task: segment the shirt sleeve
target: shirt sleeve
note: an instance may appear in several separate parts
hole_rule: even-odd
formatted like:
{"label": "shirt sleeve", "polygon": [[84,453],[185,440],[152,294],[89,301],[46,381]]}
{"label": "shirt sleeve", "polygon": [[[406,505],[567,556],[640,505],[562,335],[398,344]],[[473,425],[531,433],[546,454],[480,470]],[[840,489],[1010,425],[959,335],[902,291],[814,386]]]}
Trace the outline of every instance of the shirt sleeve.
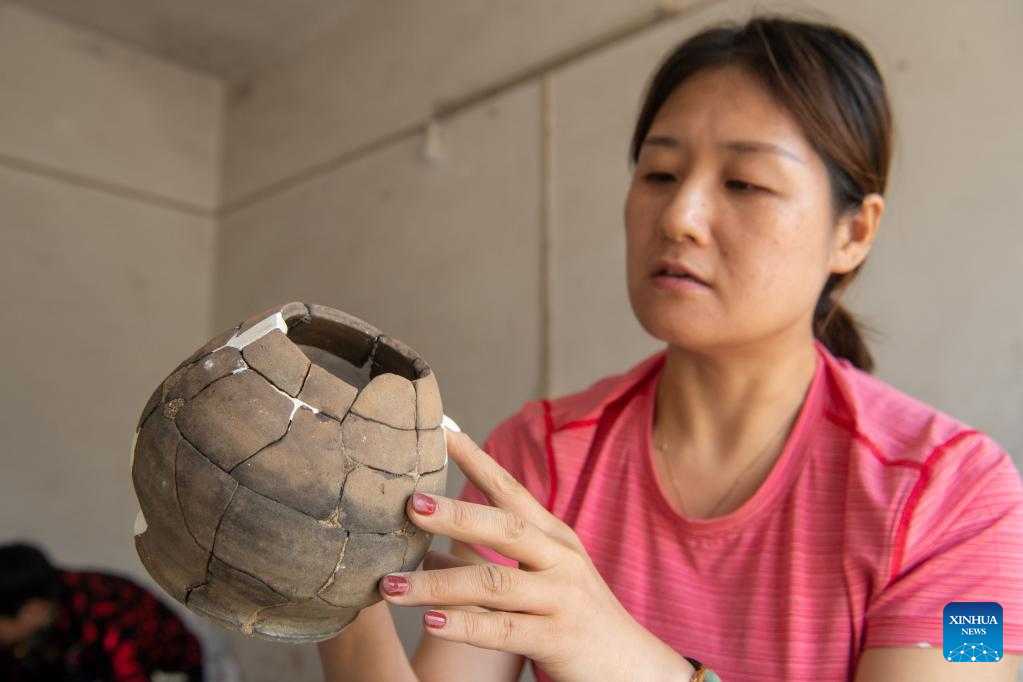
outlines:
{"label": "shirt sleeve", "polygon": [[[1002,604],[1004,648],[1005,653],[1023,653],[1023,485],[1013,459],[989,437],[979,433],[964,436],[943,452],[935,451],[923,469],[916,490],[910,492],[896,521],[894,551],[903,553],[888,582],[867,607],[864,647],[915,646],[924,641],[937,648],[941,646],[944,606],[952,601],[995,602]],[[904,539],[900,542],[899,526],[907,526],[901,531]]]}
{"label": "shirt sleeve", "polygon": [[[519,411],[496,426],[481,446],[495,461],[525,487],[542,505],[546,505],[550,489],[545,446],[545,423],[541,402],[532,401],[524,404]],[[466,481],[457,499],[484,505],[493,506],[490,501],[470,479]],[[518,561],[509,558],[484,545],[472,543],[470,547],[489,561],[507,566],[518,567]]]}

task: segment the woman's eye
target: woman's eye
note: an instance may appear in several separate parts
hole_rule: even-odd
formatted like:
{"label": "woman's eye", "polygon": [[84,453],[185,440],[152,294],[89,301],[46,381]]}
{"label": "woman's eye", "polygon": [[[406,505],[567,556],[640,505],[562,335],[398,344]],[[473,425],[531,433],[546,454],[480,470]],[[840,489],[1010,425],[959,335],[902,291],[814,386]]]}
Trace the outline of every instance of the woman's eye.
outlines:
{"label": "woman's eye", "polygon": [[737,190],[744,193],[763,189],[758,186],[741,180],[730,180],[725,183],[729,188]]}
{"label": "woman's eye", "polygon": [[663,172],[651,172],[646,175],[645,179],[651,182],[658,183],[669,182],[674,180],[674,176],[672,174]]}

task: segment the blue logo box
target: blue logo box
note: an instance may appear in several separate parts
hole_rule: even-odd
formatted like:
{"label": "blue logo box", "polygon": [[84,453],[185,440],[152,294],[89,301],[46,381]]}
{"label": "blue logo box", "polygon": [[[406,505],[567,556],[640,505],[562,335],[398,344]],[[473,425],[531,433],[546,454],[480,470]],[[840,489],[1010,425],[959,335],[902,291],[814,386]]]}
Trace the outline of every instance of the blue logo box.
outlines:
{"label": "blue logo box", "polygon": [[950,602],[943,609],[943,652],[947,662],[997,662],[1003,657],[1003,610],[1000,604],[993,602]]}

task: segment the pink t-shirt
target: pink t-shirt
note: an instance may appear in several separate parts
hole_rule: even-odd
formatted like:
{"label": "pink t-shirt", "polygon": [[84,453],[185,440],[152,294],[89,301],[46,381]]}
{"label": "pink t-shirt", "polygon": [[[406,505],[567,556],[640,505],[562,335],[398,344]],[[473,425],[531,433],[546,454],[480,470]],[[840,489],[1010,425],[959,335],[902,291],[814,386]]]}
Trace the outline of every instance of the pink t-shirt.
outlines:
{"label": "pink t-shirt", "polygon": [[[736,511],[711,519],[690,519],[676,513],[666,501],[650,460],[655,381],[664,363],[664,352],[651,356],[624,374],[608,377],[578,393],[547,401],[531,401],[493,430],[483,447],[539,500],[575,530],[610,589],[639,623],[679,652],[702,661],[728,682],[779,680],[851,680],[861,651],[882,646],[942,646],[942,610],[949,601],[993,601],[1002,604],[1005,653],[1023,653],[1023,485],[1011,457],[994,440],[830,354],[824,345],[817,341],[817,369],[781,456],[759,489]],[[460,499],[490,504],[471,482],[463,488]],[[473,548],[495,563],[518,564],[484,546]],[[550,680],[538,666],[533,666],[539,681]]]}

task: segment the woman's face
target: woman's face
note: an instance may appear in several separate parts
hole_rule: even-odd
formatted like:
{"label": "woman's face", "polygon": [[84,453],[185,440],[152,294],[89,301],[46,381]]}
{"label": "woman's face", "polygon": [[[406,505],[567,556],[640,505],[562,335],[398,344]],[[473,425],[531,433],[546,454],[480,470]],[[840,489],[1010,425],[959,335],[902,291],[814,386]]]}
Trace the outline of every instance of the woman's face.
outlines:
{"label": "woman's face", "polygon": [[[640,323],[652,335],[671,344],[696,350],[758,342],[793,332],[810,334],[814,306],[833,264],[834,225],[827,170],[787,110],[775,103],[757,81],[735,66],[699,72],[677,88],[658,111],[641,149],[625,203],[629,300]],[[664,269],[687,268],[706,284],[664,274]]]}

